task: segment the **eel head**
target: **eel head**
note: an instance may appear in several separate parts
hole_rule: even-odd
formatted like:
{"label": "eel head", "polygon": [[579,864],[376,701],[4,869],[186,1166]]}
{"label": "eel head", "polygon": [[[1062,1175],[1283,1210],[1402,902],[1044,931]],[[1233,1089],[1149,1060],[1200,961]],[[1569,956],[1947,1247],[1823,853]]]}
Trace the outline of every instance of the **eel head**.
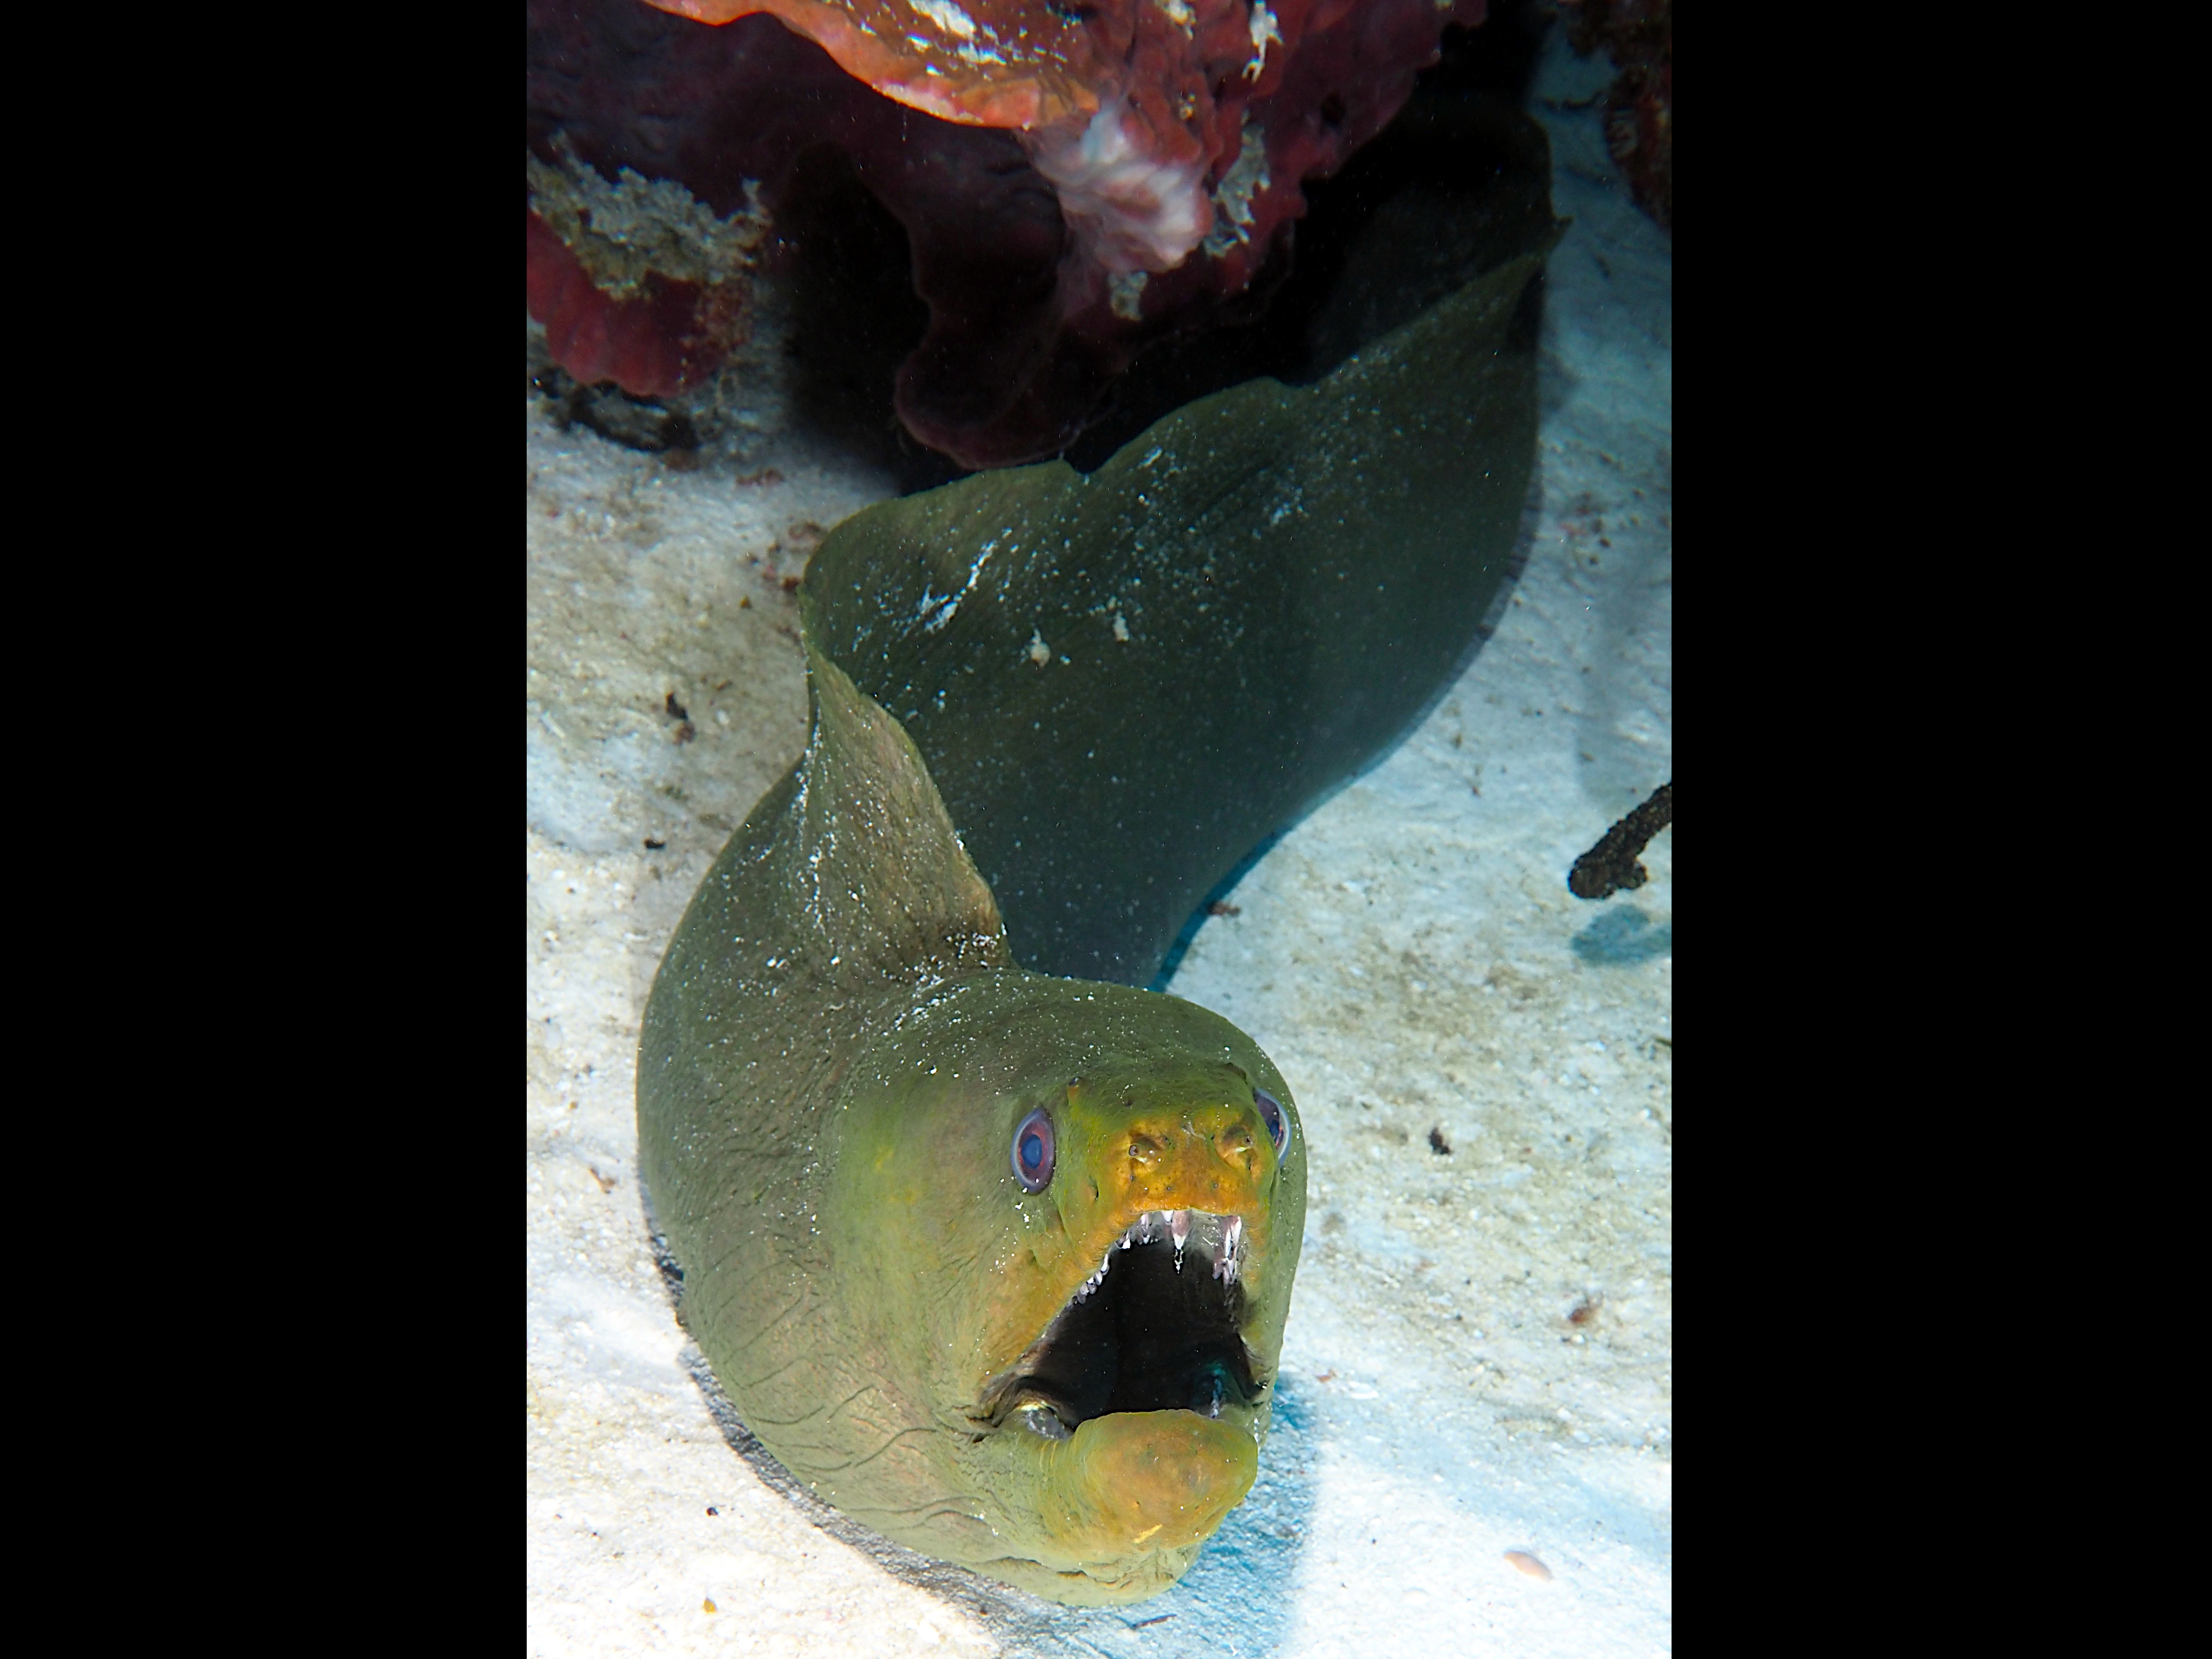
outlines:
{"label": "eel head", "polygon": [[1255,1480],[1304,1228],[1305,1154],[1289,1089],[1258,1044],[1224,1018],[1179,999],[1122,986],[994,970],[928,989],[860,1055],[841,1085],[828,1160],[836,1171],[817,1224],[835,1267],[835,1300],[851,1317],[851,1451],[820,1460],[822,1493],[893,1537],[1063,1602],[1105,1606],[1145,1599],[1175,1583]]}
{"label": "eel head", "polygon": [[[1299,1235],[1292,1230],[1284,1249],[1278,1197],[1296,1127],[1279,1079],[1270,1087],[1225,1059],[1077,1078],[1045,1109],[1054,1139],[1049,1219],[1000,1278],[987,1348],[1016,1351],[985,1380],[968,1415],[978,1435],[975,1462],[1000,1495],[1023,1494],[1014,1521],[1060,1599],[1112,1601],[1149,1596],[1176,1581],[1254,1482]],[[1297,1164],[1294,1230],[1302,1226],[1303,1152]]]}

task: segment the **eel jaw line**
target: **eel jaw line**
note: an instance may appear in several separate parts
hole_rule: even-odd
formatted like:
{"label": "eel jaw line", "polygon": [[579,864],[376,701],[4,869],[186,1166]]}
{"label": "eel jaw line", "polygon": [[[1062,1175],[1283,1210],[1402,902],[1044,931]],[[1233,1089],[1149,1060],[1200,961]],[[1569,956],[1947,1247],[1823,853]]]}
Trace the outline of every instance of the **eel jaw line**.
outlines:
{"label": "eel jaw line", "polygon": [[1036,1340],[987,1387],[975,1419],[1002,1425],[1012,1417],[1046,1439],[1065,1439],[1093,1418],[1179,1410],[1218,1419],[1226,1407],[1249,1410],[1266,1397],[1265,1366],[1243,1338],[1250,1310],[1244,1282],[1253,1246],[1246,1217],[1188,1209],[1145,1211],[1108,1245],[1096,1269],[1076,1288]]}
{"label": "eel jaw line", "polygon": [[1146,1212],[1106,1250],[1097,1270],[1078,1288],[1073,1301],[1085,1301],[1103,1284],[1118,1251],[1126,1251],[1135,1244],[1148,1244],[1164,1236],[1173,1245],[1176,1270],[1181,1272],[1187,1244],[1195,1231],[1202,1255],[1210,1260],[1212,1277],[1225,1285],[1237,1283],[1249,1252],[1243,1216],[1222,1216],[1185,1209]]}

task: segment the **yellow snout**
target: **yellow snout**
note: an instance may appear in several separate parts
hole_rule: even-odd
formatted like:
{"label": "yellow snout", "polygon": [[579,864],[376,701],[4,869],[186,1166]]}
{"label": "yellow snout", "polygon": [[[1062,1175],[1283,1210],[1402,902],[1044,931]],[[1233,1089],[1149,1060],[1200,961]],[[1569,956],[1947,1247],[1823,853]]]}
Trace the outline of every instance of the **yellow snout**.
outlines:
{"label": "yellow snout", "polygon": [[1118,1413],[1085,1421],[1068,1441],[1055,1444],[1043,1491],[1042,1519],[1055,1544],[1074,1561],[1123,1559],[1133,1551],[1180,1549],[1206,1540],[1249,1492],[1256,1476],[1257,1446],[1249,1428],[1185,1410]]}
{"label": "yellow snout", "polygon": [[1144,1115],[1128,1125],[1105,1150],[1097,1164],[1107,1206],[1133,1214],[1149,1210],[1195,1209],[1222,1214],[1252,1214],[1259,1208],[1261,1180],[1267,1160],[1258,1137],[1255,1115],[1250,1108],[1222,1103]]}

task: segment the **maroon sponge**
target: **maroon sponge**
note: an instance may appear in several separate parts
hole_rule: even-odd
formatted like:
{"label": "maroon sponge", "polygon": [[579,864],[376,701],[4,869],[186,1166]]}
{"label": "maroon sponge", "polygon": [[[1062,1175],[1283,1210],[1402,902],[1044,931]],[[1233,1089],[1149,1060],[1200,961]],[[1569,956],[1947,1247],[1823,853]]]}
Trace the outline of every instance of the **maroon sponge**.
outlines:
{"label": "maroon sponge", "polygon": [[[1243,219],[1166,272],[1118,276],[1102,268],[1064,222],[1058,197],[1012,131],[950,123],[896,103],[844,74],[821,49],[765,14],[708,27],[631,0],[528,0],[528,147],[542,164],[589,167],[603,179],[670,180],[723,219],[747,211],[749,179],[773,219],[804,155],[827,144],[845,152],[864,185],[907,231],[915,290],[930,311],[927,334],[898,371],[893,394],[898,417],[920,441],[971,468],[1021,464],[1066,450],[1140,347],[1212,325],[1285,244],[1304,204],[1299,184],[1333,171],[1396,114],[1450,17],[1431,0],[1278,0],[1288,40],[1249,84],[1232,72],[1217,88],[1228,131],[1249,120],[1265,145],[1267,184],[1237,198]],[[529,215],[527,296],[556,362],[581,381],[611,381],[636,396],[663,396],[704,380],[743,331],[733,283],[714,289],[652,273],[621,300],[600,290],[551,224]],[[1218,189],[1237,161],[1232,153],[1213,165],[1206,183]],[[1479,21],[1484,0],[1460,0],[1459,21]]]}
{"label": "maroon sponge", "polygon": [[545,325],[550,354],[573,377],[587,384],[612,381],[636,397],[665,397],[698,384],[719,365],[726,346],[706,337],[699,326],[701,286],[649,276],[643,296],[619,301],[594,286],[575,255],[535,212],[527,212],[526,298],[530,315]]}

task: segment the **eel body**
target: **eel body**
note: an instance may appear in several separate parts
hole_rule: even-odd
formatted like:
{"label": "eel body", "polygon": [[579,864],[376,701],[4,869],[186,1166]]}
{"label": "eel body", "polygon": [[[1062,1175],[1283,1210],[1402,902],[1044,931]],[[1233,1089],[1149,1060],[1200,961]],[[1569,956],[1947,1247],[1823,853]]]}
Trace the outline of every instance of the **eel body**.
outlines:
{"label": "eel body", "polygon": [[1303,1233],[1307,1153],[1291,1090],[1254,1041],[1221,1017],[1146,985],[1194,908],[1261,839],[1384,749],[1457,670],[1506,574],[1534,460],[1536,383],[1526,292],[1554,234],[1547,206],[1516,253],[1307,387],[1251,381],[1161,420],[1087,479],[1060,463],[986,475],[856,514],[816,552],[801,601],[812,720],[805,754],[732,839],[681,921],[649,997],[640,1042],[641,1162],[655,1216],[684,1273],[682,1316],[750,1429],[827,1502],[899,1542],[1066,1602],[1123,1603],[1173,1584],[1255,1479]]}

